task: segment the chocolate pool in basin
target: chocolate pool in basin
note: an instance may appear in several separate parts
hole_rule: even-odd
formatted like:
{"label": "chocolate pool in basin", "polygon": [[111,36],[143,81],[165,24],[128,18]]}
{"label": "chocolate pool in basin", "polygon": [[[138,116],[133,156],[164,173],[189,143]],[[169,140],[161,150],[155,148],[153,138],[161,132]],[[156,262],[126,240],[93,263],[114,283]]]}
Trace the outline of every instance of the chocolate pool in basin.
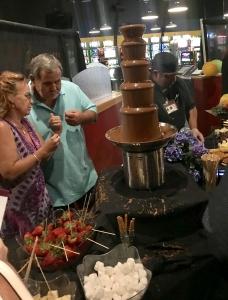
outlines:
{"label": "chocolate pool in basin", "polygon": [[143,24],[134,24],[120,27],[120,31],[123,35],[124,39],[121,45],[123,56],[123,60],[121,64],[124,80],[120,87],[123,99],[120,111],[121,121],[121,125],[111,129],[105,133],[107,139],[121,148],[123,153],[123,162],[125,179],[130,188],[145,190],[155,188],[162,185],[165,181],[164,170],[163,147],[176,135],[176,128],[166,123],[159,123],[157,106],[154,102],[154,85],[149,79],[149,64],[145,57],[146,44],[142,37],[145,27]]}

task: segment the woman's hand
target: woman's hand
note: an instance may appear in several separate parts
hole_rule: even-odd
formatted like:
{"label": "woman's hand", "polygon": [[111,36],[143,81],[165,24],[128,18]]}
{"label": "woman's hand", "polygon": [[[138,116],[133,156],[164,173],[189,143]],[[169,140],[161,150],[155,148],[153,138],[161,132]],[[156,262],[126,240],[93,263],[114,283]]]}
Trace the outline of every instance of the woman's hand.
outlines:
{"label": "woman's hand", "polygon": [[41,157],[40,161],[41,160],[47,158],[48,158],[50,154],[54,152],[57,148],[60,142],[60,136],[58,134],[54,134],[52,137],[45,141],[43,145],[37,152],[39,158]]}
{"label": "woman's hand", "polygon": [[60,116],[57,116],[52,113],[51,112],[49,122],[49,126],[52,130],[53,132],[57,134],[61,134],[62,130],[62,122]]}

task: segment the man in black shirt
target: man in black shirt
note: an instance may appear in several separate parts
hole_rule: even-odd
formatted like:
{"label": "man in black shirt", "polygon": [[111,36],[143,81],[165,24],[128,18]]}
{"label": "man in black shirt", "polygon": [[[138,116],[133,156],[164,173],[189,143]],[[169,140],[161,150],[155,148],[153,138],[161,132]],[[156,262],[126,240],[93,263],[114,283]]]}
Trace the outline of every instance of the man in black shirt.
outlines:
{"label": "man in black shirt", "polygon": [[227,94],[228,92],[228,44],[227,47],[224,57],[222,61],[222,71],[221,69],[222,75],[222,94]]}
{"label": "man in black shirt", "polygon": [[186,121],[193,134],[199,141],[203,142],[204,138],[202,134],[197,127],[197,110],[193,99],[190,91],[187,85],[183,79],[176,77],[177,65],[177,59],[171,53],[163,52],[155,55],[151,65],[151,78],[155,85],[155,103],[157,104],[158,108],[159,121],[171,124],[175,126],[179,130],[186,125]]}

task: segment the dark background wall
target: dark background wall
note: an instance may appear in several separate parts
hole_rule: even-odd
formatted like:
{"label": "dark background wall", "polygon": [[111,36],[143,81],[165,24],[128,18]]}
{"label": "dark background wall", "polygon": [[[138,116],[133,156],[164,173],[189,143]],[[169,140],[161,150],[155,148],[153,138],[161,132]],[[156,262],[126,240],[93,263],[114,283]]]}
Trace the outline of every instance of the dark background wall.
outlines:
{"label": "dark background wall", "polygon": [[[113,27],[119,26],[124,24],[137,23],[141,23],[141,16],[145,8],[145,4],[143,0],[42,0],[38,1],[26,0],[0,0],[0,19],[45,27],[63,28],[72,28],[73,25],[78,28],[81,37],[89,36],[89,30],[93,27],[100,27],[103,23],[107,23]],[[195,30],[200,29],[199,22],[200,18],[215,18],[223,16],[223,5],[227,0],[190,0],[186,2],[189,7],[187,12],[172,17],[172,21],[178,24],[177,30]],[[163,26],[170,20],[170,16],[167,12],[168,0],[153,0],[156,9],[159,15],[158,23]],[[153,22],[147,22],[147,30],[148,32]],[[75,17],[75,25],[72,21]],[[109,35],[114,32],[108,32]]]}

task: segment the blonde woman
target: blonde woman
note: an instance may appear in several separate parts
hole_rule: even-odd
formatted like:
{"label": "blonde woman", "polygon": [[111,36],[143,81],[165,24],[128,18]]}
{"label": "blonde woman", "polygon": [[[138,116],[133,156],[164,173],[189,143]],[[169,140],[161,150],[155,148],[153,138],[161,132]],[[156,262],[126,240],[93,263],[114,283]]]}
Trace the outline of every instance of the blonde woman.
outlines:
{"label": "blonde woman", "polygon": [[51,200],[48,196],[42,171],[39,164],[50,155],[57,147],[60,142],[59,134],[55,134],[45,142],[42,139],[34,130],[25,117],[29,114],[32,105],[30,92],[25,77],[21,74],[6,71],[0,74],[0,159],[0,178],[1,186],[9,190],[9,196],[4,219],[3,229],[3,233],[7,235],[12,235],[24,232],[37,224],[47,217],[51,206]]}

